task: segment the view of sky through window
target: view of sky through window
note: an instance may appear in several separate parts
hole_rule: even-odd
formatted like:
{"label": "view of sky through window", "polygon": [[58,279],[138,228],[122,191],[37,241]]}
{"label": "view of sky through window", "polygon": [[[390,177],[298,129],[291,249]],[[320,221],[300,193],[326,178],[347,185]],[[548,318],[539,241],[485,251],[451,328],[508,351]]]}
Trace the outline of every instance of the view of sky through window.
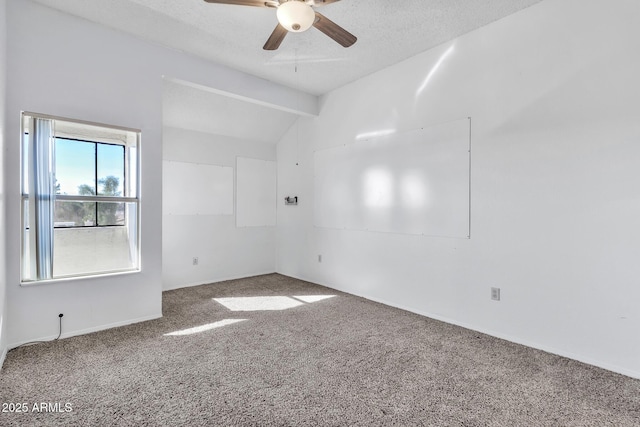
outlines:
{"label": "view of sky through window", "polygon": [[[59,186],[58,193],[69,195],[95,194],[97,184],[98,195],[118,195],[123,196],[122,190],[124,183],[124,146],[59,138],[56,138],[56,181]],[[107,188],[104,180],[109,177],[115,177],[117,181],[117,188]],[[96,167],[97,171],[98,184],[96,182]],[[113,194],[118,192],[121,194]]]}

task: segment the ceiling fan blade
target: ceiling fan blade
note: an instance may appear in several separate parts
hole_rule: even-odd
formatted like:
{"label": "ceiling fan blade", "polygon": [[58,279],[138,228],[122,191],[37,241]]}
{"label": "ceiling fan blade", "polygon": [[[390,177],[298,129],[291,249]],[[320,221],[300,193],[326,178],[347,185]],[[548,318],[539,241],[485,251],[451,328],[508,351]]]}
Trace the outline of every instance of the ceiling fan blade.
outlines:
{"label": "ceiling fan blade", "polygon": [[278,24],[268,39],[263,47],[264,50],[274,50],[278,49],[278,48],[288,32],[282,25]]}
{"label": "ceiling fan blade", "polygon": [[344,47],[348,47],[354,44],[358,40],[355,36],[316,11],[316,19],[313,26],[331,38]]}
{"label": "ceiling fan blade", "polygon": [[315,0],[313,5],[314,7],[318,7],[330,4],[341,0]]}
{"label": "ceiling fan blade", "polygon": [[266,7],[274,7],[270,4],[274,2],[270,1],[260,0],[204,0],[205,2],[210,3],[220,4],[239,5],[245,6]]}

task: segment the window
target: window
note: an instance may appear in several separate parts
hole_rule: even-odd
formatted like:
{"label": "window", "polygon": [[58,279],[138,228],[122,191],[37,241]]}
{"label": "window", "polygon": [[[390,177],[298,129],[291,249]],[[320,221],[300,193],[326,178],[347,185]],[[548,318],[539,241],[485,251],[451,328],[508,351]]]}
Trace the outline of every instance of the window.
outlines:
{"label": "window", "polygon": [[[122,187],[125,183],[125,147],[120,145],[62,138],[55,138],[55,195],[92,196],[122,196]],[[66,227],[109,226],[124,225],[124,216],[125,206],[124,202],[94,202],[55,200],[54,227]]]}
{"label": "window", "polygon": [[137,270],[139,266],[138,239],[139,198],[138,193],[138,155],[140,131],[92,124],[23,112],[22,171],[22,282],[32,282],[67,277],[93,275],[121,271]]}

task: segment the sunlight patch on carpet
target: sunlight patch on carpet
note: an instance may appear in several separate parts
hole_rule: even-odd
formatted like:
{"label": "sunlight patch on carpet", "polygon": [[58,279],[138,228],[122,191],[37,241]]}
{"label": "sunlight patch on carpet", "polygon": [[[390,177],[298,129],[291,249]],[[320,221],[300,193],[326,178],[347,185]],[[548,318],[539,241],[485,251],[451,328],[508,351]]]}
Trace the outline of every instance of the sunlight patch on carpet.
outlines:
{"label": "sunlight patch on carpet", "polygon": [[164,336],[179,336],[190,335],[203,332],[217,328],[248,320],[246,319],[224,319],[224,320],[195,327],[164,334]]}
{"label": "sunlight patch on carpet", "polygon": [[292,297],[284,296],[270,296],[214,298],[212,299],[232,311],[273,311],[284,310],[323,300],[336,295],[310,295],[308,296],[296,296]]}
{"label": "sunlight patch on carpet", "polygon": [[298,296],[294,295],[293,298],[304,301],[304,302],[309,303],[313,303],[334,297],[337,295],[312,295]]}
{"label": "sunlight patch on carpet", "polygon": [[231,311],[256,311],[279,310],[283,310],[303,305],[303,302],[294,299],[286,296],[265,296],[261,297],[241,297],[219,298],[214,298],[215,301],[223,305]]}

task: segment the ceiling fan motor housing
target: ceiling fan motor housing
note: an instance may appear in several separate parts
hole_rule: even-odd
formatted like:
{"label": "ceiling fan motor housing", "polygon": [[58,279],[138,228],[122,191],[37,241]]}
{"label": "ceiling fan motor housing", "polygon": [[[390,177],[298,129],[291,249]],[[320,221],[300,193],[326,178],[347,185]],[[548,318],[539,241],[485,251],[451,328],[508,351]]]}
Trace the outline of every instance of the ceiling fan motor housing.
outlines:
{"label": "ceiling fan motor housing", "polygon": [[289,32],[299,33],[307,30],[312,26],[326,35],[345,48],[353,45],[358,40],[355,36],[325,16],[315,11],[315,8],[334,3],[341,0],[203,0],[208,3],[212,3],[269,8],[276,8],[278,23],[263,47],[264,50],[276,50]]}
{"label": "ceiling fan motor housing", "polygon": [[305,31],[311,27],[315,20],[315,13],[311,6],[303,0],[289,0],[279,5],[277,9],[277,16],[279,23],[289,31],[294,32],[301,32]]}

